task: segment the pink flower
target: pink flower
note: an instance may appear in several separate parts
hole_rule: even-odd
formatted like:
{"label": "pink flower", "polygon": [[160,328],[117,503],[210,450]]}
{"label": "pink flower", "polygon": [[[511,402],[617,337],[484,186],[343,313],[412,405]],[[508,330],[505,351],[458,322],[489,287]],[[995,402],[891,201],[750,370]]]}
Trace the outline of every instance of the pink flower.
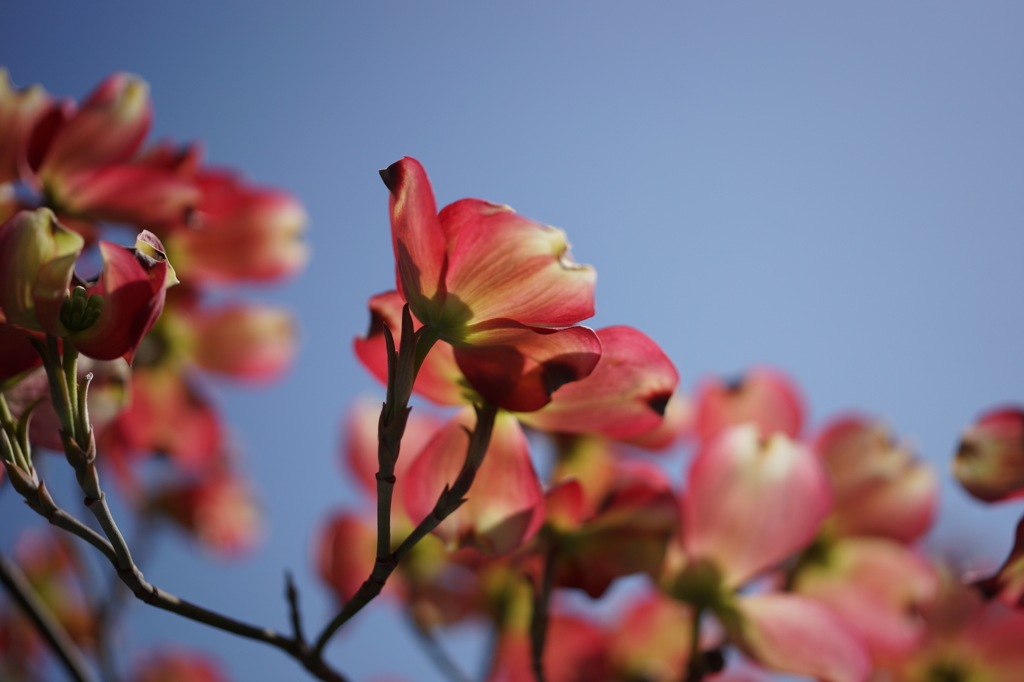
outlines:
{"label": "pink flower", "polygon": [[274,189],[250,186],[228,170],[201,170],[194,175],[194,182],[201,196],[189,228],[177,230],[168,238],[168,249],[185,278],[195,283],[228,283],[238,281],[267,281],[294,274],[306,264],[309,256],[308,247],[303,240],[307,215],[300,202],[289,193]]}
{"label": "pink flower", "polygon": [[[492,556],[507,554],[529,540],[538,531],[544,520],[544,501],[542,489],[529,457],[529,447],[524,434],[515,417],[505,412],[499,412],[496,417],[490,444],[465,503],[434,530],[435,534],[451,546],[473,546]],[[438,496],[445,486],[453,483],[465,459],[469,438],[467,430],[472,428],[475,422],[472,410],[467,407],[438,432],[409,467],[403,499],[408,515],[416,523],[432,512]]]}
{"label": "pink flower", "polygon": [[399,291],[415,317],[453,347],[456,362],[471,386],[487,400],[511,411],[531,411],[545,405],[558,387],[589,375],[600,357],[600,342],[590,329],[570,326],[593,315],[594,269],[576,264],[569,255],[565,233],[518,216],[509,207],[469,198],[449,205],[438,214],[427,175],[417,160],[406,157],[380,173],[391,193],[391,221]]}
{"label": "pink flower", "polygon": [[707,443],[722,431],[731,426],[747,422],[756,423],[760,433],[766,437],[778,432],[794,438],[799,436],[803,426],[804,416],[803,400],[795,383],[783,373],[767,367],[759,367],[750,370],[737,381],[707,380],[698,388],[696,398],[695,431],[700,443]]}
{"label": "pink flower", "polygon": [[936,474],[930,466],[916,459],[907,447],[895,440],[888,427],[874,419],[858,416],[835,419],[825,428],[815,443],[815,449],[825,464],[830,476],[835,502],[828,524],[831,533],[842,536],[881,536],[907,543],[915,541],[927,532],[934,521],[938,504],[938,482]]}
{"label": "pink flower", "polygon": [[682,498],[682,567],[671,567],[663,581],[671,595],[698,608],[710,608],[722,623],[731,641],[752,658],[776,670],[807,675],[829,682],[863,682],[870,669],[868,650],[860,635],[820,602],[797,595],[772,593],[736,594],[750,580],[808,546],[830,508],[831,500],[827,477],[816,456],[781,432],[765,437],[755,423],[747,423],[724,430],[699,451],[691,467],[687,489]]}
{"label": "pink flower", "polygon": [[987,502],[992,502],[1024,496],[1024,410],[1014,407],[988,411],[964,432],[954,463],[954,473],[965,489],[975,497]]}
{"label": "pink flower", "polygon": [[36,181],[55,211],[87,220],[109,220],[153,227],[185,222],[200,197],[198,190],[191,181],[165,169],[134,160],[151,126],[152,110],[148,85],[136,76],[117,72],[106,79],[77,107],[69,101],[53,106],[38,122],[32,135],[27,155]]}
{"label": "pink flower", "polygon": [[22,211],[0,226],[0,306],[9,324],[37,334],[45,333],[64,338],[82,353],[95,359],[108,360],[123,357],[130,362],[143,338],[159,317],[163,307],[166,288],[178,282],[157,238],[145,230],[138,236],[134,250],[101,241],[99,248],[104,268],[97,282],[83,282],[70,293],[75,264],[84,244],[80,236],[62,227],[48,208],[35,211]]}

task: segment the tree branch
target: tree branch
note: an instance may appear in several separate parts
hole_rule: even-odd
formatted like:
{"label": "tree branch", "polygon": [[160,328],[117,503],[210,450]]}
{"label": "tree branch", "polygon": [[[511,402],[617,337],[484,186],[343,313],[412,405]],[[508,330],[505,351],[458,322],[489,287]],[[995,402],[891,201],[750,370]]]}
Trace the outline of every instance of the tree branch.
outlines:
{"label": "tree branch", "polygon": [[91,670],[82,652],[36,593],[18,566],[0,553],[0,581],[14,600],[52,648],[70,677],[77,682],[98,682]]}

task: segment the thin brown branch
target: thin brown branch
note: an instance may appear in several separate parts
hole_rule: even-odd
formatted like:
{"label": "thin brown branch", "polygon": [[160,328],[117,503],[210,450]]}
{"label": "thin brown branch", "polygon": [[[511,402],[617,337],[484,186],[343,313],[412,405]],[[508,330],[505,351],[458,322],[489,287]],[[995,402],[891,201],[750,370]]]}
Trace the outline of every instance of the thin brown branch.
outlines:
{"label": "thin brown branch", "polygon": [[89,666],[84,655],[65,630],[38,596],[18,566],[0,553],[0,582],[47,642],[58,658],[70,677],[77,682],[98,682]]}
{"label": "thin brown branch", "polygon": [[532,665],[537,682],[545,682],[546,679],[543,666],[543,661],[549,618],[549,604],[554,581],[555,564],[557,560],[558,543],[550,533],[541,538],[541,546],[546,548],[542,573],[539,578],[540,584],[533,586],[534,594],[531,623]]}
{"label": "thin brown branch", "polygon": [[378,557],[369,577],[326,627],[318,638],[314,649],[319,655],[334,633],[378,595],[399,563],[417,543],[463,504],[488,447],[498,407],[485,402],[482,407],[477,407],[477,424],[470,436],[466,457],[456,481],[442,491],[432,512],[425,517],[395,551],[383,558]]}

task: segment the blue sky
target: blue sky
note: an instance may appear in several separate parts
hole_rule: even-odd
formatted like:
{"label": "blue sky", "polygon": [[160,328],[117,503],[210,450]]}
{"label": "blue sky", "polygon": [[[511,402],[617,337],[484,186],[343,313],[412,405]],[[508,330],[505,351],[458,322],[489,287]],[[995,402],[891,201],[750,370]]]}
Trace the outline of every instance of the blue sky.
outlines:
{"label": "blue sky", "polygon": [[[309,543],[319,518],[357,498],[335,463],[339,421],[354,396],[379,390],[351,355],[350,340],[367,326],[366,299],[393,285],[386,192],[375,172],[405,154],[419,157],[431,175],[440,205],[468,195],[510,204],[523,214],[567,230],[577,258],[599,272],[597,327],[623,323],[645,330],[673,357],[688,388],[707,374],[734,374],[753,364],[771,363],[794,374],[806,393],[815,422],[853,408],[882,416],[938,466],[944,477],[944,510],[932,542],[997,557],[1007,549],[1020,504],[990,510],[968,500],[951,482],[947,467],[961,429],[987,406],[1024,400],[1024,191],[1023,6],[1017,3],[581,3],[263,3],[51,3],[8,3],[0,11],[0,61],[21,86],[40,81],[53,93],[81,97],[112,70],[138,72],[153,86],[157,136],[204,140],[212,161],[244,169],[255,181],[289,188],[307,204],[313,258],[307,271],[285,287],[239,293],[294,305],[303,328],[302,354],[290,378],[265,391],[217,388],[267,512],[269,538],[252,562],[219,566],[172,539],[161,546],[148,576],[171,591],[246,618],[285,628],[281,571],[296,570],[312,626],[328,616],[330,603],[309,572]],[[132,612],[129,641],[145,644],[167,638],[218,652],[238,679],[300,679],[298,668],[280,653],[139,607]],[[387,608],[377,608],[332,647],[331,659],[358,682],[390,669],[427,682],[437,678]],[[6,527],[34,522],[8,495],[0,499]],[[465,661],[473,661],[477,635],[463,633],[453,639]]]}

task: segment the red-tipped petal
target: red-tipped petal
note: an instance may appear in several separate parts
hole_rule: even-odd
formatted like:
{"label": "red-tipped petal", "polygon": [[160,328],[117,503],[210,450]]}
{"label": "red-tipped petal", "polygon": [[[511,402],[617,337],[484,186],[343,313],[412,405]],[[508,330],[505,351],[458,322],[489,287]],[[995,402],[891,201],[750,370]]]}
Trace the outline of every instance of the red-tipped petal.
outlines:
{"label": "red-tipped petal", "polygon": [[[437,527],[434,533],[451,545],[473,546],[492,556],[506,554],[530,539],[538,530],[544,519],[543,493],[530,459],[529,447],[521,427],[515,417],[507,413],[498,412],[489,447],[463,505]],[[464,409],[430,441],[408,471],[409,484],[404,493],[405,506],[411,519],[416,523],[431,513],[438,498],[446,486],[454,482],[465,460],[469,437],[466,430],[474,428],[475,420],[472,410]]]}
{"label": "red-tipped petal", "polygon": [[991,502],[1024,496],[1024,410],[1013,407],[987,412],[965,431],[954,462],[954,472],[963,487],[976,498]]}
{"label": "red-tipped petal", "polygon": [[166,287],[175,282],[174,273],[162,252],[147,245],[146,238],[160,244],[149,232],[142,232],[137,243],[139,248],[129,249],[102,241],[99,246],[104,265],[100,280],[89,294],[101,294],[104,300],[99,319],[91,327],[68,335],[70,341],[80,352],[95,359],[108,360],[123,357],[131,363],[138,345],[159,317],[164,305]]}
{"label": "red-tipped petal", "polygon": [[26,156],[31,130],[36,121],[44,114],[52,99],[41,86],[35,85],[20,91],[13,87],[6,69],[0,67],[0,185],[20,179],[26,170]]}
{"label": "red-tipped petal", "polygon": [[189,348],[191,356],[204,369],[242,379],[260,381],[278,378],[290,368],[296,353],[296,331],[294,319],[287,309],[263,305],[235,304],[216,309],[199,309],[187,317],[193,341]]}
{"label": "red-tipped petal", "polygon": [[832,483],[835,503],[829,525],[835,533],[848,536],[867,535],[887,537],[904,542],[911,542],[922,536],[931,526],[938,507],[938,479],[931,467],[915,458],[909,449],[895,440],[887,427],[869,417],[849,416],[832,421],[817,439],[815,449],[826,464]]}
{"label": "red-tipped petal", "polygon": [[61,196],[67,183],[74,180],[76,175],[108,165],[126,162],[137,152],[148,132],[152,117],[152,109],[148,85],[138,77],[123,73],[116,73],[104,80],[86,99],[78,110],[60,126],[53,135],[38,173],[50,190]]}
{"label": "red-tipped petal", "polygon": [[168,239],[168,251],[183,277],[192,282],[229,283],[239,281],[268,281],[296,273],[306,264],[310,253],[303,237],[307,216],[301,203],[292,195],[275,189],[248,186],[232,174],[211,171],[194,179],[203,195],[193,220],[194,228],[175,231]]}
{"label": "red-tipped petal", "polygon": [[633,475],[627,470],[621,470],[618,486],[602,501],[598,514],[569,535],[560,554],[556,570],[556,585],[581,589],[594,598],[599,598],[616,578],[642,572],[655,577],[661,568],[669,541],[678,533],[678,504],[666,482],[660,479]]}
{"label": "red-tipped petal", "polygon": [[[577,617],[553,615],[549,620],[545,645],[543,665],[545,679],[551,682],[593,682],[607,679],[606,636],[596,625]],[[533,671],[531,641],[528,633],[518,628],[502,630],[491,670],[486,678],[486,682],[535,682],[536,678]]]}
{"label": "red-tipped petal", "polygon": [[320,579],[331,589],[339,603],[345,603],[355,594],[373,567],[376,550],[376,529],[357,515],[347,512],[334,513],[319,532],[314,546],[315,562]]}
{"label": "red-tipped petal", "polygon": [[455,315],[457,323],[467,324],[496,319],[510,319],[526,325],[567,326],[591,317],[594,313],[594,288],[597,274],[591,267],[577,264],[571,258],[565,233],[520,216],[507,207],[476,200],[465,200],[456,204],[467,210],[451,211],[463,221],[451,246],[446,278],[448,298],[455,299],[466,309],[459,315],[451,299],[445,315]]}
{"label": "red-tipped petal", "polygon": [[919,644],[925,634],[925,626],[919,613],[935,596],[939,587],[937,575],[931,566],[901,544],[887,539],[855,538],[840,541],[827,549],[823,561],[805,566],[796,576],[794,591],[822,602],[861,633],[876,659],[889,660],[906,654]]}
{"label": "red-tipped petal", "polygon": [[192,181],[165,170],[141,164],[122,164],[104,167],[81,177],[67,186],[61,200],[62,210],[91,219],[125,223],[156,228],[184,225],[199,202],[200,191]]}
{"label": "red-tipped petal", "polygon": [[767,439],[762,438],[752,423],[728,429],[699,452],[690,470],[688,487],[683,498],[683,541],[689,556],[714,559],[727,585],[737,587],[753,576],[798,551],[811,541],[830,508],[831,498],[827,477],[816,455],[779,433]]}
{"label": "red-tipped petal", "polygon": [[[413,391],[441,405],[463,405],[479,400],[475,392],[468,385],[455,360],[453,347],[442,341],[437,341],[419,369]],[[387,354],[383,328],[386,323],[393,335],[397,349],[401,343],[401,313],[405,303],[398,292],[391,291],[372,297],[369,304],[371,315],[370,327],[365,337],[357,337],[354,341],[354,348],[357,356],[366,368],[384,384],[387,380]],[[414,324],[417,329],[421,326],[414,318]]]}
{"label": "red-tipped petal", "polygon": [[487,400],[509,411],[526,412],[536,410],[550,402],[552,394],[565,384],[585,378],[592,372],[600,357],[602,344],[593,330],[582,326],[557,329],[528,327],[506,320],[474,327],[461,344],[455,346],[455,359],[470,385]]}
{"label": "red-tipped petal", "polygon": [[738,633],[733,626],[730,635],[749,656],[775,670],[804,675],[826,682],[864,682],[871,670],[870,658],[866,646],[860,637],[825,606],[808,598],[790,594],[762,594],[737,598],[737,605],[741,623]]}
{"label": "red-tipped petal", "polygon": [[205,655],[176,648],[171,649],[148,655],[144,661],[134,667],[130,680],[136,682],[230,682],[230,678],[215,660]]}
{"label": "red-tipped petal", "polygon": [[685,395],[678,391],[670,398],[665,408],[665,413],[659,425],[653,429],[635,437],[623,440],[628,444],[655,452],[663,452],[668,450],[681,439],[686,438],[691,432],[693,428],[694,409],[691,400]]}
{"label": "red-tipped petal", "polygon": [[180,527],[194,535],[203,547],[223,557],[233,558],[253,549],[262,536],[261,515],[248,482],[230,471],[217,471],[185,484],[172,486],[157,493],[153,502],[153,508],[162,512],[178,523]]}
{"label": "red-tipped petal", "polygon": [[616,679],[637,680],[649,680],[653,682],[677,682],[683,678],[684,668],[689,660],[693,621],[692,611],[688,606],[660,593],[653,593],[635,601],[619,623],[611,639],[609,655]]}
{"label": "red-tipped petal", "polygon": [[678,383],[678,374],[673,364],[657,344],[643,333],[631,327],[618,326],[601,329],[596,332],[601,344],[601,357],[592,373],[584,379],[566,385],[554,393],[550,403],[538,411],[522,415],[521,420],[528,425],[551,432],[572,433],[595,432],[617,440],[638,437],[657,428],[662,422],[669,401]]}
{"label": "red-tipped petal", "polygon": [[571,478],[555,483],[546,493],[546,521],[556,530],[562,533],[566,533],[578,530],[581,523],[588,514],[588,510],[583,488],[578,480]]}
{"label": "red-tipped petal", "polygon": [[172,368],[137,368],[132,375],[132,402],[101,439],[101,449],[106,453],[117,453],[122,459],[152,453],[160,453],[168,456],[174,464],[186,472],[197,473],[207,468],[218,459],[223,436],[219,416],[207,399],[192,387],[176,369]]}
{"label": "red-tipped petal", "polygon": [[41,358],[30,342],[28,336],[24,331],[6,324],[0,323],[0,390],[4,390],[15,383],[28,372],[41,365]]}
{"label": "red-tipped petal", "polygon": [[697,437],[701,443],[707,443],[723,430],[731,426],[747,422],[754,422],[765,437],[777,432],[796,439],[802,430],[804,415],[803,403],[798,388],[788,377],[774,369],[759,367],[749,371],[737,381],[731,383],[720,380],[705,381],[699,388],[695,399],[696,403],[695,428]]}
{"label": "red-tipped petal", "polygon": [[438,219],[436,205],[428,177],[421,164],[411,157],[405,157],[380,172],[381,176],[390,192],[389,201],[398,286],[417,318],[429,324],[438,323],[444,302],[443,275],[445,270],[447,250],[445,236]]}

